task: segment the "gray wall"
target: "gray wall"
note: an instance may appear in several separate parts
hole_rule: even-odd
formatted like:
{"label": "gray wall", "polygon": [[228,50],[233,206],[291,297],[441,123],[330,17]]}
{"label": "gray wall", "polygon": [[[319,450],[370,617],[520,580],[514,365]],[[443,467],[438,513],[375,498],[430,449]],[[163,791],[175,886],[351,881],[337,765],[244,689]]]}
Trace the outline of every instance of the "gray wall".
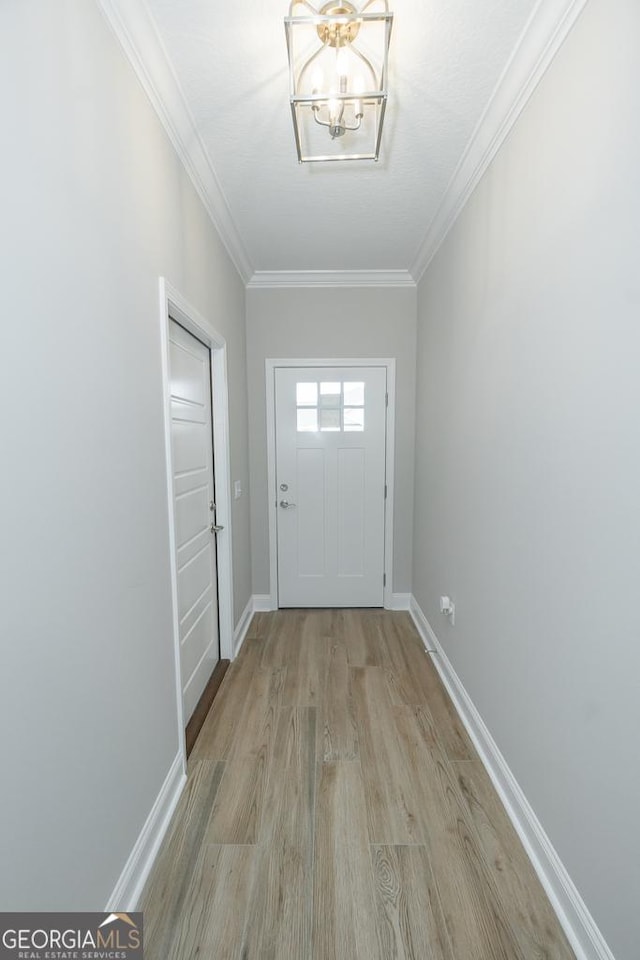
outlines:
{"label": "gray wall", "polygon": [[[158,279],[163,274],[228,338],[232,476],[248,484],[243,287],[159,122],[96,5],[85,0],[13,0],[0,4],[0,91],[3,134],[0,235],[3,316],[0,377],[2,434],[0,589],[2,593],[0,699],[2,792],[0,826],[0,901],[3,909],[102,909],[113,888],[178,750],[163,428]],[[233,508],[236,618],[251,595],[248,497]]]}
{"label": "gray wall", "polygon": [[[636,0],[592,0],[419,286],[415,518],[413,583],[416,596],[618,960],[636,960],[640,941],[640,843],[636,827],[640,790],[637,731],[640,727],[640,608],[637,595],[640,566],[640,272],[637,265],[640,248],[640,6]],[[457,601],[455,628],[438,614],[438,597],[445,592]]]}
{"label": "gray wall", "polygon": [[247,294],[247,363],[249,390],[249,418],[251,461],[251,520],[254,594],[269,594],[269,574],[265,362],[266,358],[396,357],[396,459],[394,513],[394,593],[410,592],[411,583],[415,374],[416,290],[409,288],[329,288],[303,289],[249,290]]}

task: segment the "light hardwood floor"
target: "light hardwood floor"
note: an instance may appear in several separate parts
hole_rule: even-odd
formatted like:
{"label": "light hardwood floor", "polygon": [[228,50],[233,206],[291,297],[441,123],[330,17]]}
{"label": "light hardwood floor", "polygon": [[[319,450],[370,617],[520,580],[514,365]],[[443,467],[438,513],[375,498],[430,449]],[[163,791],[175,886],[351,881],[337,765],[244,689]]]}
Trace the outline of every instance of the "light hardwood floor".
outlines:
{"label": "light hardwood floor", "polygon": [[188,783],[146,889],[143,903],[147,960],[422,960],[571,960],[573,954],[529,862],[407,613],[374,610],[291,611],[255,615],[240,655],[230,667],[190,758]]}

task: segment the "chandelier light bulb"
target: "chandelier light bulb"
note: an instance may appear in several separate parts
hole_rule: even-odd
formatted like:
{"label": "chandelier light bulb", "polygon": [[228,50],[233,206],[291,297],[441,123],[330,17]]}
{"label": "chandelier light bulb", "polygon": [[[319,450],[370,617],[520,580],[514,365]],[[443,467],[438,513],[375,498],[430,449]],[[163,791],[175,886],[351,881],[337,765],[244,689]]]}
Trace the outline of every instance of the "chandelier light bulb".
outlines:
{"label": "chandelier light bulb", "polygon": [[337,74],[340,79],[348,77],[349,69],[349,59],[347,51],[344,47],[338,49],[336,57],[336,70]]}

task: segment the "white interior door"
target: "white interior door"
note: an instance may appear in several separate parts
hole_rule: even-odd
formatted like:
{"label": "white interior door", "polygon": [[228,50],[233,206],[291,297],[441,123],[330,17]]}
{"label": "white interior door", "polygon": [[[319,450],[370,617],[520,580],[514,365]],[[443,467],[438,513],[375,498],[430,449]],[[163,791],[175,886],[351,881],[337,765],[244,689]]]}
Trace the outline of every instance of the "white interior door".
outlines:
{"label": "white interior door", "polygon": [[382,367],[308,367],[275,369],[276,478],[277,512],[278,600],[280,607],[335,606],[382,606],[384,565],[386,369]]}
{"label": "white interior door", "polygon": [[181,677],[185,724],[189,720],[219,658],[219,640],[217,586],[211,392],[211,366],[209,349],[171,319],[169,334],[169,374],[171,418],[172,461]]}

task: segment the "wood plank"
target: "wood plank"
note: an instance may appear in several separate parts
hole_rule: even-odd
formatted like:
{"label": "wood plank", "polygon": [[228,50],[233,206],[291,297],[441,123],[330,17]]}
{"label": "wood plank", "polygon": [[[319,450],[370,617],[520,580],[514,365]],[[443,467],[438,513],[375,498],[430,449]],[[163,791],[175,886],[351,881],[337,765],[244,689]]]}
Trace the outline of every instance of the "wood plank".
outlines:
{"label": "wood plank", "polygon": [[412,780],[412,773],[400,748],[394,714],[383,669],[379,667],[356,667],[351,670],[351,681],[357,721],[360,756],[366,797],[369,841],[373,843],[388,845],[424,842],[418,819],[419,804]]}
{"label": "wood plank", "polygon": [[149,959],[165,957],[169,960],[185,960],[198,957],[231,960],[243,960],[242,950],[242,938],[257,856],[255,848],[248,846],[207,846],[202,851],[185,900],[189,907],[179,918],[172,946],[168,954],[148,953]]}
{"label": "wood plank", "polygon": [[395,611],[381,621],[381,630],[384,643],[384,662],[393,702],[398,705],[409,704],[422,704],[426,702],[428,693],[433,683],[433,666],[408,614]]}
{"label": "wood plank", "polygon": [[343,638],[343,610],[339,609],[324,608],[305,611],[307,615],[312,621],[313,628],[319,635],[333,640],[337,640]]}
{"label": "wood plank", "polygon": [[262,832],[254,888],[249,906],[241,956],[258,960],[290,960],[294,957],[304,958],[310,955],[313,900],[312,886],[314,829],[316,716],[314,708],[282,708],[280,714],[272,765],[262,819]]}
{"label": "wood plank", "polygon": [[526,957],[551,957],[555,960],[571,960],[574,956],[530,861],[482,764],[478,762],[453,764],[453,769],[468,812],[475,826],[486,861],[501,899],[503,907],[510,919],[512,927]]}
{"label": "wood plank", "polygon": [[225,770],[213,806],[203,839],[205,844],[256,844],[259,838],[264,798],[268,773],[267,753],[256,759],[232,759],[225,764]]}
{"label": "wood plank", "polygon": [[286,660],[286,679],[283,700],[283,706],[302,706],[317,707],[321,699],[326,677],[328,641],[320,631],[323,622],[315,611],[301,613],[297,634],[293,637],[287,637],[288,653]]}
{"label": "wood plank", "polygon": [[[433,747],[437,746],[441,754],[451,762],[474,762],[478,760],[478,755],[459,718],[455,725],[446,721],[440,709],[436,707],[435,716],[432,710],[433,700],[430,705],[425,704],[415,707],[413,712],[420,728],[423,738]],[[448,705],[447,709],[455,710],[447,696]],[[452,758],[451,754],[460,754],[459,759]]]}
{"label": "wood plank", "polygon": [[359,755],[358,737],[354,704],[351,691],[349,667],[346,646],[340,641],[329,641],[327,648],[328,663],[326,664],[321,707],[318,713],[319,757],[325,762],[357,759]]}
{"label": "wood plank", "polygon": [[378,951],[372,869],[369,857],[366,805],[359,763],[344,762],[322,765],[320,769],[316,813],[316,830],[314,863],[313,960],[339,960],[362,957],[368,960],[386,960]]}
{"label": "wood plank", "polygon": [[223,762],[195,762],[177,807],[170,826],[142,897],[145,931],[145,955],[152,957],[166,957],[186,904],[190,905],[187,893],[197,861],[207,823],[224,771]]}
{"label": "wood plank", "polygon": [[360,610],[342,610],[342,635],[347,643],[347,652],[349,664],[354,667],[381,666],[385,663],[385,650],[382,632],[381,618],[378,611]]}
{"label": "wood plank", "polygon": [[262,663],[269,668],[289,666],[293,663],[293,659],[296,655],[305,618],[307,612],[299,610],[279,610],[271,613],[268,633],[261,642],[262,658]]}
{"label": "wood plank", "polygon": [[273,617],[273,612],[255,612],[249,625],[245,639],[255,639],[264,640],[270,633]]}
{"label": "wood plank", "polygon": [[278,720],[279,710],[282,705],[286,668],[277,668],[273,670],[261,668],[255,670],[253,681],[252,694],[246,700],[227,753],[228,759],[255,759],[264,758],[266,763],[270,763]]}
{"label": "wood plank", "polygon": [[380,956],[386,960],[458,960],[452,953],[437,891],[433,877],[427,851],[424,846],[374,846],[372,850],[378,910],[377,926],[380,945]]}

